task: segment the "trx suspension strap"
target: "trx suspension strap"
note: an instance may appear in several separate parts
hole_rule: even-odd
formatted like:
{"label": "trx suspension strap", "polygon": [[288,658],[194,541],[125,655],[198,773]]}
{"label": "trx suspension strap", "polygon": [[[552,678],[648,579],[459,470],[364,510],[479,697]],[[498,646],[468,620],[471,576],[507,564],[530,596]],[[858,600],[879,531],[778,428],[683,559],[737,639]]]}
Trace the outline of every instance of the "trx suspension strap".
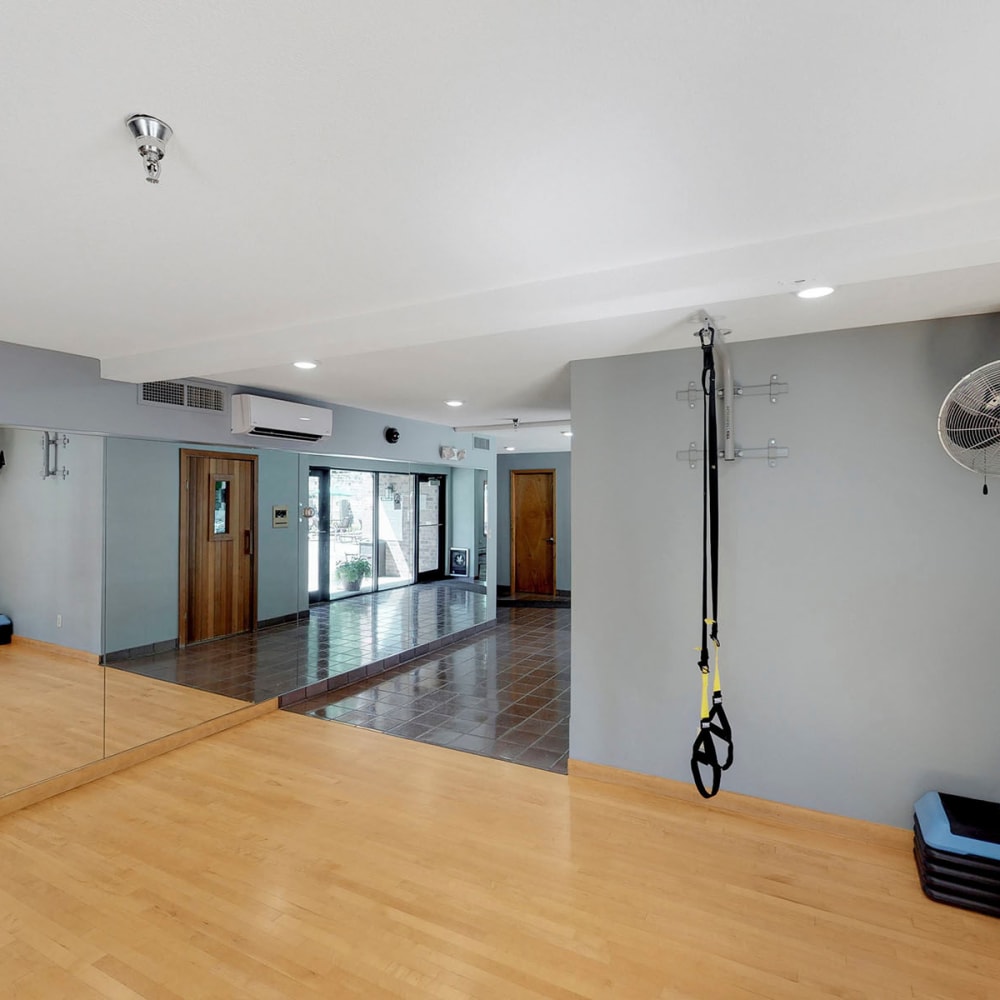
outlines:
{"label": "trx suspension strap", "polygon": [[[691,768],[694,781],[699,792],[704,798],[712,798],[720,789],[722,772],[730,767],[733,761],[732,732],[722,704],[722,693],[719,669],[718,604],[718,538],[719,534],[717,393],[714,354],[715,330],[709,323],[699,333],[703,354],[702,384],[704,401],[703,430],[704,441],[703,494],[703,550],[701,647],[698,665],[702,677],[701,715],[699,732],[692,749]],[[715,648],[714,683],[710,700],[709,694],[710,673],[709,640]],[[710,782],[706,784],[703,767],[710,771]],[[711,616],[709,612],[709,591],[711,596]]]}

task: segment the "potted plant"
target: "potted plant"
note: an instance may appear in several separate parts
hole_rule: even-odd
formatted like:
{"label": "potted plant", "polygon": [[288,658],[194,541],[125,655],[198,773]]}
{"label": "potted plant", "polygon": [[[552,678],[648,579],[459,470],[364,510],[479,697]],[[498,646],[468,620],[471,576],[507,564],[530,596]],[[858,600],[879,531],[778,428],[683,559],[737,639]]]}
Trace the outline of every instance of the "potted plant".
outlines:
{"label": "potted plant", "polygon": [[346,590],[351,591],[359,591],[364,578],[371,574],[371,563],[367,558],[357,555],[346,559],[338,563],[335,572],[338,579],[342,581]]}

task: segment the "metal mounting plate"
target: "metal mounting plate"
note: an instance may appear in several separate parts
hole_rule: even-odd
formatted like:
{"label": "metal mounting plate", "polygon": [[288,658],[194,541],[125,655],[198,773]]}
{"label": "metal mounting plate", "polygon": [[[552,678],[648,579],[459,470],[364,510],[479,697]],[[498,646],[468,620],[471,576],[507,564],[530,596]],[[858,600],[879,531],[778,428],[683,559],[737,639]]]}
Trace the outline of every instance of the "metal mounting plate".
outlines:
{"label": "metal mounting plate", "polygon": [[[767,459],[770,467],[775,467],[778,459],[789,458],[789,448],[777,445],[775,440],[771,439],[766,447],[758,448],[746,448],[736,447],[735,454],[736,459]],[[704,451],[695,442],[691,442],[688,449],[676,451],[676,459],[682,461],[687,461],[692,469],[696,468],[698,463],[703,460]],[[724,453],[719,451],[719,458],[724,458]]]}

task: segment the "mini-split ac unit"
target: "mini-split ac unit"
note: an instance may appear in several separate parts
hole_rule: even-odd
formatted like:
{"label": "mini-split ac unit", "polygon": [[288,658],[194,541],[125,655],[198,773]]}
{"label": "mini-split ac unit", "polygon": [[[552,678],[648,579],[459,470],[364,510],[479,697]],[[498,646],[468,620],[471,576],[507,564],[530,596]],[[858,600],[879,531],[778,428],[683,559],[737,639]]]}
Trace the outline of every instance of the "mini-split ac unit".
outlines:
{"label": "mini-split ac unit", "polygon": [[231,425],[233,433],[314,442],[332,436],[332,410],[284,400],[245,394],[233,394],[232,399]]}

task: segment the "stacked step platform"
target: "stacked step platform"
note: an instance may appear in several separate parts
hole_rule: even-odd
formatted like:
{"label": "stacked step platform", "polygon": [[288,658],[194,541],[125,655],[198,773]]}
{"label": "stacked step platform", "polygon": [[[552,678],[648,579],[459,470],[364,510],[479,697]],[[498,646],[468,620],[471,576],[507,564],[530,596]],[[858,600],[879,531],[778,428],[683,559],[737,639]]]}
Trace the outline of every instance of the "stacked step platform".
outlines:
{"label": "stacked step platform", "polygon": [[1000,804],[930,791],[916,802],[914,818],[914,853],[923,892],[931,899],[994,916],[1000,916]]}

